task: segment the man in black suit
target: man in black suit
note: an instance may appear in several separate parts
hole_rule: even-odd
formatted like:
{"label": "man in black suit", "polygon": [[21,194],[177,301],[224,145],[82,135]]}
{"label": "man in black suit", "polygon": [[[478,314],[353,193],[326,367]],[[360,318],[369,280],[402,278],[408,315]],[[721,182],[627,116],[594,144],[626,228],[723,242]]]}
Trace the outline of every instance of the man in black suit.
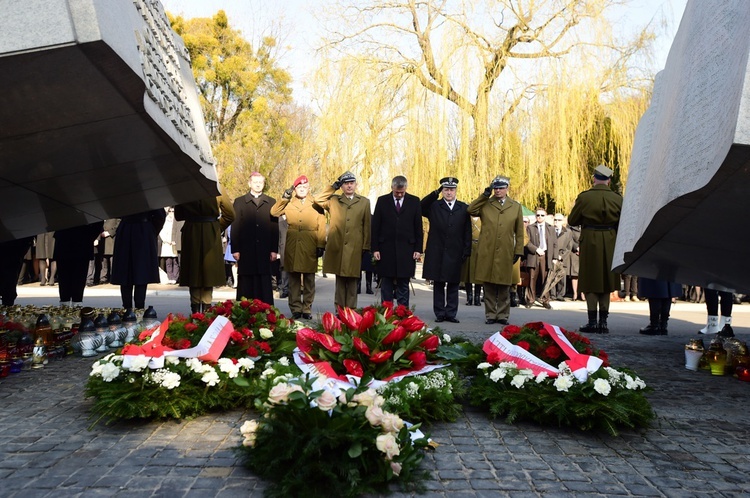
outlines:
{"label": "man in black suit", "polygon": [[406,193],[408,183],[406,177],[398,175],[392,179],[391,193],[378,197],[372,219],[372,229],[371,246],[381,284],[382,301],[396,301],[400,305],[409,306],[409,281],[414,275],[417,262],[420,258],[423,245],[422,211],[419,197]]}
{"label": "man in black suit", "polygon": [[276,261],[279,253],[279,235],[278,218],[271,215],[271,207],[275,204],[275,199],[263,193],[266,178],[258,172],[253,172],[248,183],[250,191],[234,200],[235,218],[231,226],[231,245],[233,256],[238,263],[237,301],[244,297],[250,299],[256,298],[268,304],[275,305],[272,286],[272,263]]}
{"label": "man in black suit", "polygon": [[[472,234],[471,220],[467,211],[468,205],[456,199],[458,179],[450,177],[440,179],[440,187],[423,198],[421,202],[423,216],[429,220],[429,231],[423,269],[423,278],[433,281],[433,309],[437,322],[446,321],[459,324],[457,317],[459,284],[461,280],[462,264],[471,254]],[[437,199],[442,192],[442,200]]]}
{"label": "man in black suit", "polygon": [[554,245],[556,237],[554,228],[546,222],[547,212],[539,207],[536,211],[536,223],[528,224],[527,229],[528,241],[526,245],[527,252],[526,265],[529,270],[530,280],[526,307],[531,308],[537,299],[544,308],[551,309],[549,302],[549,295],[538,295],[537,290],[542,290],[546,284],[547,271],[553,263],[554,255]]}

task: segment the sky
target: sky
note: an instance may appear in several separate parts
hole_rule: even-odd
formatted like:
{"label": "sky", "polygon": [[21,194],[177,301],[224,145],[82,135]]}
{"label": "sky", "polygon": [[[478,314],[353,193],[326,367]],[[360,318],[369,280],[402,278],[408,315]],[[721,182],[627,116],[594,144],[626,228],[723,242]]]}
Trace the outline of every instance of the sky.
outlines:
{"label": "sky", "polygon": [[[315,57],[315,44],[320,34],[314,14],[330,4],[330,0],[161,0],[167,12],[188,18],[199,17],[210,17],[220,10],[226,11],[231,26],[241,31],[245,38],[252,42],[265,35],[275,35],[280,42],[280,66],[288,70],[293,78],[292,88],[296,101],[310,100],[305,85],[306,75],[312,70]],[[630,0],[628,7],[620,9],[613,13],[619,27],[627,32],[643,26],[654,21],[657,35],[655,50],[654,69],[659,70],[663,68],[687,0]]]}

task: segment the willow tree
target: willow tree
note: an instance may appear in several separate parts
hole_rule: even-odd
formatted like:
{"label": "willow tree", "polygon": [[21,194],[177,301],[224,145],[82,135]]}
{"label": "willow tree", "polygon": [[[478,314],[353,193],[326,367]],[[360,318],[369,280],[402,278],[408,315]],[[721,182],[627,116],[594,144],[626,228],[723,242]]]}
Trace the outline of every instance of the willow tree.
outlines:
{"label": "willow tree", "polygon": [[[342,0],[336,8],[339,27],[331,30],[327,45],[348,55],[352,54],[388,73],[406,76],[428,94],[452,104],[457,109],[462,135],[455,170],[472,178],[486,177],[503,167],[520,168],[520,164],[509,165],[501,161],[510,159],[501,132],[517,125],[510,125],[516,113],[547,88],[546,69],[567,60],[580,60],[587,52],[595,54],[600,66],[622,67],[647,44],[651,37],[645,29],[626,42],[616,41],[605,13],[610,7],[623,3],[618,0],[464,0]],[[512,140],[511,148],[519,144]]]}
{"label": "willow tree", "polygon": [[194,18],[170,17],[173,29],[182,37],[190,54],[192,68],[200,96],[202,109],[216,159],[220,179],[230,195],[236,196],[247,191],[246,181],[250,171],[257,170],[267,175],[277,172],[290,146],[297,138],[288,125],[291,98],[290,75],[278,66],[274,53],[277,41],[272,37],[263,37],[255,47],[242,37],[241,33],[230,26],[225,12],[220,10],[211,18]]}

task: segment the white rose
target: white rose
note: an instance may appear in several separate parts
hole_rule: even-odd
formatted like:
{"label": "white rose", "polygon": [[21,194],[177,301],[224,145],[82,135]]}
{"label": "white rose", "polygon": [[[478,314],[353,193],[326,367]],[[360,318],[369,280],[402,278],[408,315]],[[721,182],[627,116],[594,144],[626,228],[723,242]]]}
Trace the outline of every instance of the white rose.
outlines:
{"label": "white rose", "polygon": [[270,390],[268,399],[271,403],[276,404],[284,404],[288,401],[290,393],[297,391],[302,391],[301,387],[297,385],[291,385],[285,382],[282,382],[277,384]]}
{"label": "white rose", "polygon": [[264,379],[275,375],[276,373],[276,371],[272,368],[266,368],[261,374],[261,378]]}
{"label": "white rose", "polygon": [[388,412],[384,412],[381,418],[381,425],[382,429],[386,432],[398,432],[402,428],[404,424],[402,419],[397,415]]}
{"label": "white rose", "polygon": [[503,368],[497,368],[490,373],[490,378],[493,382],[497,382],[501,379],[505,378],[506,374],[506,370]]}
{"label": "white rose", "polygon": [[376,399],[378,396],[376,391],[372,389],[369,389],[365,391],[357,394],[353,396],[352,401],[356,402],[364,406],[370,406],[374,404]]}
{"label": "white rose", "polygon": [[330,392],[326,390],[319,397],[315,399],[315,401],[319,409],[323,411],[327,411],[331,410],[336,407],[337,403],[336,397]]}
{"label": "white rose", "polygon": [[240,431],[243,436],[247,436],[248,435],[253,434],[258,430],[259,424],[255,419],[246,421],[241,427]]}
{"label": "white rose", "polygon": [[477,369],[481,370],[485,370],[491,368],[492,365],[490,363],[486,362],[483,362],[477,365]]}
{"label": "white rose", "polygon": [[255,433],[250,435],[246,436],[245,437],[242,444],[246,447],[254,447],[256,439]]}
{"label": "white rose", "polygon": [[594,382],[594,390],[603,396],[607,396],[611,391],[611,386],[607,380],[603,379],[596,379]]}
{"label": "white rose", "polygon": [[259,329],[259,334],[262,339],[269,339],[273,337],[273,332],[269,329],[263,327]]}
{"label": "white rose", "polygon": [[365,416],[369,422],[373,426],[379,426],[381,425],[384,413],[381,407],[373,405],[369,405],[365,413]]}
{"label": "white rose", "polygon": [[382,434],[377,436],[376,441],[376,446],[378,450],[386,454],[386,458],[391,459],[395,456],[399,455],[400,449],[397,441],[395,437],[391,432],[386,434]]}

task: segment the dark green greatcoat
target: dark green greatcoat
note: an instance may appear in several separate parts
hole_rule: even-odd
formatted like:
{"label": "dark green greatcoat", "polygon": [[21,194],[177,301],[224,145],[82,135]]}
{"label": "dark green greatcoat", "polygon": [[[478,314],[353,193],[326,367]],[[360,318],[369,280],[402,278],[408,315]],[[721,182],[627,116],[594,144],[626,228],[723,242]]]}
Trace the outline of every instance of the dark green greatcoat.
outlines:
{"label": "dark green greatcoat", "polygon": [[578,291],[584,293],[602,293],[606,294],[620,289],[620,275],[611,271],[612,262],[622,205],[622,196],[612,191],[608,185],[599,184],[579,194],[568,218],[568,224],[573,226],[577,225],[581,226],[579,245],[580,250],[579,265],[579,278]]}
{"label": "dark green greatcoat", "polygon": [[224,285],[226,281],[221,233],[229,226],[234,219],[235,215],[231,201],[225,196],[221,195],[175,206],[175,220],[184,221],[181,238],[182,246],[180,263],[179,284],[183,286],[204,288]]}

